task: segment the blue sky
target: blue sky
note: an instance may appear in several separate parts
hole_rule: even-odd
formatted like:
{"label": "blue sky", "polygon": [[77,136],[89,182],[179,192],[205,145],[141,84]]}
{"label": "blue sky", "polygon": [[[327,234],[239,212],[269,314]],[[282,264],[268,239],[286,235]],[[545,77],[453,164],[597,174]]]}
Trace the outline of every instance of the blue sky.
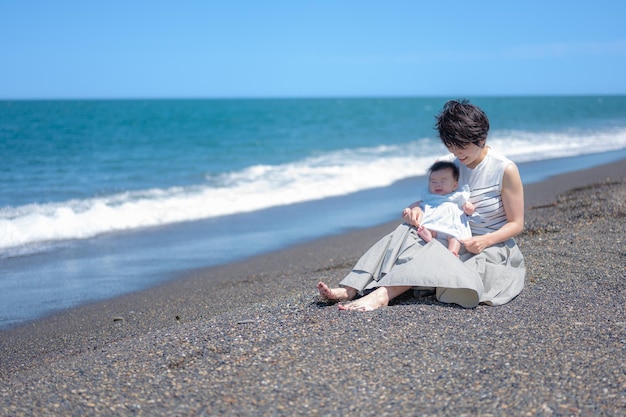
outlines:
{"label": "blue sky", "polygon": [[446,96],[579,94],[626,94],[626,2],[621,0],[567,1],[421,1],[417,0],[345,1],[270,0],[170,1],[0,0],[0,99],[55,98],[178,98],[365,96]]}

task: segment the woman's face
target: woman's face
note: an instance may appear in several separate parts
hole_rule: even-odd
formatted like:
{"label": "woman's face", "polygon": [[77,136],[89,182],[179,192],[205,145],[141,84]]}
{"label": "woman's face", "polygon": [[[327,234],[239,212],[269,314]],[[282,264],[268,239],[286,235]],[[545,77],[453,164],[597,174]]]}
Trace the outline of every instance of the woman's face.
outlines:
{"label": "woman's face", "polygon": [[455,157],[459,159],[460,163],[470,168],[475,168],[484,158],[487,152],[487,147],[483,146],[482,148],[475,144],[470,144],[464,147],[456,147],[454,146],[448,147],[448,150],[455,155]]}

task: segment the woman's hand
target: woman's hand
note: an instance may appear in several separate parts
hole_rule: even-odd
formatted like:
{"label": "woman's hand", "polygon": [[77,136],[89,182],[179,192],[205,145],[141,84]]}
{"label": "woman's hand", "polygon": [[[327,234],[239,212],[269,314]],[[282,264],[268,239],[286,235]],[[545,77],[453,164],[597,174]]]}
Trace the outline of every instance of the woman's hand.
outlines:
{"label": "woman's hand", "polygon": [[402,216],[406,223],[416,227],[420,227],[421,225],[423,214],[421,208],[416,206],[412,208],[405,208],[402,213]]}
{"label": "woman's hand", "polygon": [[482,252],[486,248],[491,245],[488,235],[480,235],[478,236],[474,236],[470,238],[462,240],[461,242],[465,247],[467,251],[474,254],[478,254]]}

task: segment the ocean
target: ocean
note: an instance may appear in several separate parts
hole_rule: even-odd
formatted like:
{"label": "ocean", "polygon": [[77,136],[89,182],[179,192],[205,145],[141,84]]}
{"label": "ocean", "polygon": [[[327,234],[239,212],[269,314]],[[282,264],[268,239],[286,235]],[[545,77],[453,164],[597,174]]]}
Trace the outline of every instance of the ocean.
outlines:
{"label": "ocean", "polygon": [[[425,184],[423,176],[434,159],[446,153],[434,130],[435,116],[447,99],[431,98],[228,99],[181,100],[0,101],[0,329],[14,326],[59,310],[147,288],[175,278],[192,269],[231,262],[312,239],[394,220],[405,205],[413,201]],[[484,109],[492,122],[488,144],[519,164],[524,182],[535,182],[551,175],[626,158],[626,96],[588,96],[580,97],[480,97],[470,100]]]}

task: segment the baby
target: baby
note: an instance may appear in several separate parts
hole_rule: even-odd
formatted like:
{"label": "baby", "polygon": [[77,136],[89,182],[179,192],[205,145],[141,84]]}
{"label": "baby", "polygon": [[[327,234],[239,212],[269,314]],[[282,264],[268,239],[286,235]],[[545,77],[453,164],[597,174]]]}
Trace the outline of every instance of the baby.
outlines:
{"label": "baby", "polygon": [[[430,242],[434,237],[446,238],[448,242],[448,248],[457,258],[461,245],[461,240],[471,237],[471,230],[469,225],[470,215],[475,222],[475,206],[469,200],[469,189],[466,185],[462,191],[456,191],[458,186],[459,171],[457,166],[450,162],[440,161],[433,164],[429,170],[429,192],[425,198],[415,203],[412,207],[419,206],[423,212],[422,222],[416,231],[425,242]],[[410,211],[410,207],[403,210],[403,217]]]}

